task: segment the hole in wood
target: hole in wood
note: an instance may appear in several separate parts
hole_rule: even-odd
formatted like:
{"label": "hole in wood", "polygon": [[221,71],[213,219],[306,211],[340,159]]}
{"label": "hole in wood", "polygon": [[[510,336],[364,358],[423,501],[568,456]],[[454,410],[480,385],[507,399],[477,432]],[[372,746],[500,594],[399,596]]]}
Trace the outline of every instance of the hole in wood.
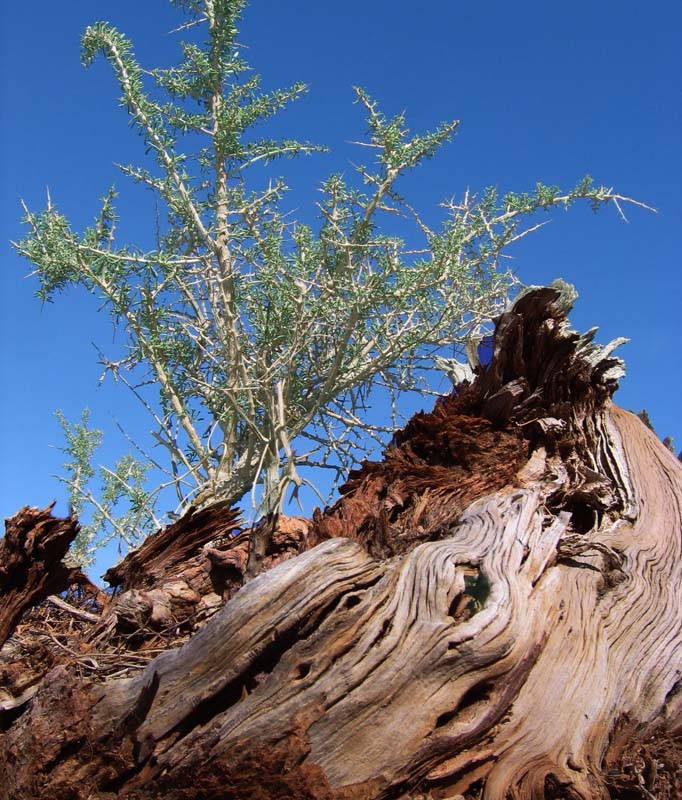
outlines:
{"label": "hole in wood", "polygon": [[570,505],[567,510],[571,512],[571,527],[576,533],[585,534],[591,531],[594,527],[597,520],[595,509],[582,502],[577,502]]}
{"label": "hole in wood", "polygon": [[470,597],[467,608],[472,616],[482,609],[490,594],[491,586],[487,577],[482,570],[478,570],[475,575],[464,575],[465,593]]}
{"label": "hole in wood", "polygon": [[306,662],[302,662],[304,663],[299,664],[297,670],[297,679],[301,680],[307,676],[310,672],[311,668],[311,664]]}
{"label": "hole in wood", "polygon": [[484,681],[479,684],[473,685],[462,697],[459,703],[455,709],[445,712],[438,716],[435,725],[436,728],[443,727],[464,711],[482,702],[489,700],[492,691],[494,687],[490,681]]}
{"label": "hole in wood", "polygon": [[470,708],[479,703],[489,700],[490,695],[494,688],[494,684],[490,681],[484,681],[471,687],[461,698],[458,708],[458,712],[461,712],[468,708]]}
{"label": "hole in wood", "polygon": [[436,721],[435,726],[437,728],[441,727],[449,723],[457,714],[460,709],[456,708],[455,709],[444,713],[439,716]]}

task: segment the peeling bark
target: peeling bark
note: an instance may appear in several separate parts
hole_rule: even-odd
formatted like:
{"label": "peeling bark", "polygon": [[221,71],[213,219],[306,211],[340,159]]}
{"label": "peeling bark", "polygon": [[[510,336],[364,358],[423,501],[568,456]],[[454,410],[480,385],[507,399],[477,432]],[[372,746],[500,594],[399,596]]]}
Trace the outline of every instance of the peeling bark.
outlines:
{"label": "peeling bark", "polygon": [[[382,463],[368,462],[350,476],[339,501],[312,521],[280,519],[258,559],[259,577],[245,581],[252,533],[238,530],[236,511],[210,507],[166,530],[107,575],[122,589],[101,612],[100,622],[81,621],[71,660],[56,654],[35,695],[4,719],[0,743],[0,785],[15,798],[301,798],[323,800],[433,797],[536,798],[680,797],[679,757],[682,726],[682,465],[639,420],[610,401],[623,367],[612,348],[593,345],[594,331],[581,336],[568,328],[565,299],[557,288],[531,290],[497,321],[492,363],[397,434]],[[114,653],[147,659],[117,671],[73,669],[108,646]],[[92,648],[79,656],[76,643]]]}
{"label": "peeling bark", "polygon": [[73,582],[90,583],[85,575],[79,570],[66,566],[62,561],[78,532],[78,523],[71,518],[59,519],[52,516],[51,510],[55,503],[45,509],[24,507],[13,517],[7,520],[5,535],[0,542],[0,647],[6,642],[24,612],[42,601],[49,595],[63,591]]}

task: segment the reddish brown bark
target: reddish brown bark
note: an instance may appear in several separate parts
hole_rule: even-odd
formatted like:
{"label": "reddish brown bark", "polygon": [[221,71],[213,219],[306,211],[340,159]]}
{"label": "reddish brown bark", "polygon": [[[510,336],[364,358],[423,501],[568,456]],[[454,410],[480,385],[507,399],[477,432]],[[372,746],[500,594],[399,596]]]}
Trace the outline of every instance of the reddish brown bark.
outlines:
{"label": "reddish brown bark", "polygon": [[0,646],[9,638],[22,614],[52,594],[64,591],[72,582],[90,583],[81,571],[65,565],[62,561],[78,532],[78,522],[72,518],[58,519],[51,515],[53,504],[45,509],[24,507],[14,516],[6,521],[4,538],[0,542]]}
{"label": "reddish brown bark", "polygon": [[105,572],[104,579],[111,587],[119,587],[124,590],[157,586],[169,577],[177,577],[178,573],[186,568],[188,560],[200,553],[203,546],[214,540],[219,543],[233,538],[238,530],[239,512],[223,505],[217,504],[202,510],[190,509],[184,517],[161,531],[148,537],[137,550],[133,551],[118,564]]}
{"label": "reddish brown bark", "polygon": [[432,413],[419,413],[395,437],[382,462],[366,462],[360,470],[351,472],[348,482],[341,488],[342,498],[324,515],[318,511],[314,518],[313,539],[316,543],[332,537],[344,537],[360,543],[376,558],[386,558],[410,551],[420,543],[432,540],[477,498],[500,489],[510,483],[526,457],[527,446],[520,430],[505,431],[494,427],[489,420],[475,415],[476,403],[471,391],[467,389],[438,401]]}

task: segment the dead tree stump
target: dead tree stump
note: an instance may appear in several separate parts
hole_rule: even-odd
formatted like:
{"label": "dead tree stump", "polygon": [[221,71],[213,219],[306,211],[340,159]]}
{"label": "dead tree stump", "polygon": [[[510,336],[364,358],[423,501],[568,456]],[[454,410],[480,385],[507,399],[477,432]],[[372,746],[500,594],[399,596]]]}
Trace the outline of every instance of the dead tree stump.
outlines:
{"label": "dead tree stump", "polygon": [[[183,642],[124,674],[79,673],[64,659],[45,674],[34,696],[4,722],[0,742],[0,791],[14,798],[304,799],[451,798],[458,795],[489,800],[552,798],[679,797],[682,787],[675,736],[682,723],[682,465],[634,415],[615,406],[610,399],[624,370],[611,348],[593,344],[594,330],[582,336],[568,328],[565,299],[557,288],[527,291],[497,322],[492,363],[427,414],[418,414],[395,438],[381,463],[367,463],[350,477],[337,504],[307,523],[285,525],[270,543],[270,568],[240,588],[248,553],[248,534],[235,535],[217,548],[201,535],[179,560],[155,558],[149,586],[136,586],[127,568],[112,572],[133,591],[149,593],[194,559],[204,579],[216,565],[232,571],[233,585],[223,579],[220,609],[177,639]],[[665,733],[668,749],[657,750],[652,735]],[[198,581],[193,589],[200,599],[209,586]],[[165,622],[178,622],[169,600]]]}

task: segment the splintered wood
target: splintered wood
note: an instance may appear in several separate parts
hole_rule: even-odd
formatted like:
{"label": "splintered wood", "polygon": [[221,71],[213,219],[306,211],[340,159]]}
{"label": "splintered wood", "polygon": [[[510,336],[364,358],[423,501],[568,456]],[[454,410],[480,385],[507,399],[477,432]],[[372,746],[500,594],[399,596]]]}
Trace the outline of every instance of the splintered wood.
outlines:
{"label": "splintered wood", "polygon": [[42,601],[51,594],[63,591],[74,582],[89,583],[85,575],[79,570],[66,566],[62,561],[78,532],[78,524],[70,518],[58,519],[50,514],[54,503],[46,509],[24,507],[13,517],[7,520],[5,535],[0,542],[0,647],[4,644],[15,628],[23,613]]}

